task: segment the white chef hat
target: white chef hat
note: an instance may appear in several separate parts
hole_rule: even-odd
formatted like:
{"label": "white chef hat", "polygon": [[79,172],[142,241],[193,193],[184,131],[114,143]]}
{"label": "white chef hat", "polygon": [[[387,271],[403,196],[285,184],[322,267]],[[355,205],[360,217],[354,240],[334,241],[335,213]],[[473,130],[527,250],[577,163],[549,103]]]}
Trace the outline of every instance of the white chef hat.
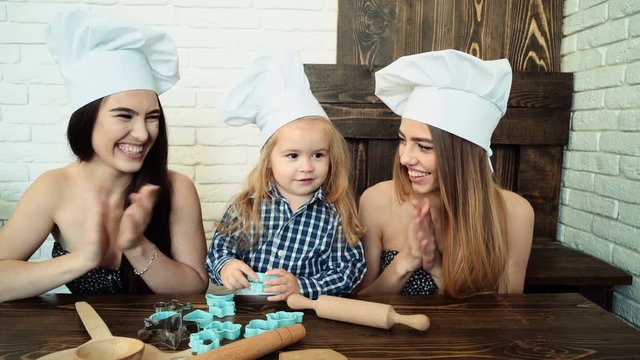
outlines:
{"label": "white chef hat", "polygon": [[504,59],[489,61],[484,61],[466,53],[455,50],[442,50],[401,57],[375,74],[376,82],[375,94],[393,111],[401,117],[422,122],[461,137],[487,150],[488,157],[492,154],[490,147],[491,136],[501,117],[505,114],[512,81],[512,72],[508,60]]}
{"label": "white chef hat", "polygon": [[250,67],[246,69],[242,76],[218,102],[217,109],[220,116],[227,125],[238,126],[253,123],[259,127],[261,136],[262,147],[267,141],[278,129],[291,122],[304,116],[319,116],[328,120],[328,116],[310,90],[309,82],[304,72],[304,68],[297,52],[290,50],[284,50],[256,58]]}
{"label": "white chef hat", "polygon": [[53,57],[58,64],[65,83],[70,103],[73,111],[99,98],[127,90],[153,90],[159,95],[172,87],[179,80],[178,56],[175,44],[168,35],[163,32],[124,22],[106,15],[79,9],[63,11],[57,14],[46,30],[46,42]]}

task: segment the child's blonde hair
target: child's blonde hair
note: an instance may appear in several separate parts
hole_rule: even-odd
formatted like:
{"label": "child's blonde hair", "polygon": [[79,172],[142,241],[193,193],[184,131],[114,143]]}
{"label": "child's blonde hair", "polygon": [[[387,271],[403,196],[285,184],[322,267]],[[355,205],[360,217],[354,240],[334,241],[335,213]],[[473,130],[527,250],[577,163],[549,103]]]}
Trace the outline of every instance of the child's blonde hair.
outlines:
{"label": "child's blonde hair", "polygon": [[[243,248],[248,248],[258,240],[262,232],[261,216],[261,203],[269,197],[268,191],[269,185],[275,180],[269,165],[270,156],[278,140],[278,130],[269,139],[262,148],[258,162],[249,174],[244,189],[236,196],[232,200],[227,216],[217,227],[216,231],[220,234],[226,234],[235,238],[237,245]],[[326,178],[322,185],[325,197],[337,210],[342,221],[343,232],[349,245],[354,246],[358,243],[364,229],[357,216],[354,193],[350,185],[351,169],[348,148],[345,140],[332,123],[324,118],[316,116],[307,116],[294,121],[316,121],[330,137],[329,150],[330,167]],[[247,234],[253,234],[251,238],[247,238]]]}

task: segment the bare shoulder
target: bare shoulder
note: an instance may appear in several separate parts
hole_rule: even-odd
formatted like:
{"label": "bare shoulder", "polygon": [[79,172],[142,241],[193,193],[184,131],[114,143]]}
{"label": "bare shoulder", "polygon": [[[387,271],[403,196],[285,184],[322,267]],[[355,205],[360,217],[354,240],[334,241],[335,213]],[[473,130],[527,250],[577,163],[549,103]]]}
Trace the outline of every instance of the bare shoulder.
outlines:
{"label": "bare shoulder", "polygon": [[390,208],[391,203],[393,199],[393,194],[394,188],[393,181],[389,180],[378,183],[366,189],[363,193],[360,198],[360,207],[371,207],[380,209],[385,207]]}
{"label": "bare shoulder", "polygon": [[176,204],[183,204],[193,202],[194,200],[199,202],[199,198],[194,184],[191,179],[187,176],[183,174],[173,171],[169,170],[167,175],[172,189],[172,201]]}
{"label": "bare shoulder", "polygon": [[514,192],[502,189],[501,188],[500,193],[504,200],[506,207],[507,212],[512,222],[533,223],[534,217],[534,213],[533,209],[531,205],[525,198],[518,194]]}
{"label": "bare shoulder", "polygon": [[175,171],[169,170],[167,174],[169,182],[170,182],[174,193],[178,193],[186,191],[188,192],[195,191],[195,186],[193,182],[189,177],[185,175]]}
{"label": "bare shoulder", "polygon": [[509,236],[512,249],[511,261],[523,263],[526,265],[526,259],[528,259],[533,240],[534,216],[534,210],[528,201],[521,196],[513,192],[505,190],[501,190],[501,194],[505,202],[510,236]]}
{"label": "bare shoulder", "polygon": [[36,178],[25,194],[27,196],[32,195],[46,201],[48,199],[53,200],[65,194],[68,187],[75,183],[72,167],[74,165],[70,165],[65,167],[49,170],[45,172]]}

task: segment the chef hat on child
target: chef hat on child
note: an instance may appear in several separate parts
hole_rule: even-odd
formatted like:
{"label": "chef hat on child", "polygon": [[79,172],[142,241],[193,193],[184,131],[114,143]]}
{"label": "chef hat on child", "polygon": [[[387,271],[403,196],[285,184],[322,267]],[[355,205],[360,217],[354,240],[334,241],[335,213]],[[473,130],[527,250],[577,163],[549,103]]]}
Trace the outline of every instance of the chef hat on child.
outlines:
{"label": "chef hat on child", "polygon": [[505,114],[512,81],[512,72],[508,60],[504,59],[489,61],[484,61],[473,56],[456,50],[443,50],[402,57],[375,73],[376,83],[375,94],[394,112],[404,118],[419,121],[456,135],[482,147],[491,156],[490,142],[492,134],[501,117]]}
{"label": "chef hat on child", "polygon": [[166,33],[152,29],[124,22],[106,15],[78,9],[59,12],[46,29],[46,42],[53,57],[58,64],[65,83],[70,103],[73,111],[99,98],[127,90],[154,90],[158,95],[171,88],[179,80],[178,56],[175,44]]}
{"label": "chef hat on child", "polygon": [[261,147],[280,128],[293,121],[306,116],[318,116],[329,120],[327,115],[310,90],[309,82],[304,72],[304,68],[297,52],[290,50],[284,50],[268,55],[258,57],[226,94],[222,96],[217,106],[218,114],[227,125],[238,126],[253,123],[259,127],[261,135]]}

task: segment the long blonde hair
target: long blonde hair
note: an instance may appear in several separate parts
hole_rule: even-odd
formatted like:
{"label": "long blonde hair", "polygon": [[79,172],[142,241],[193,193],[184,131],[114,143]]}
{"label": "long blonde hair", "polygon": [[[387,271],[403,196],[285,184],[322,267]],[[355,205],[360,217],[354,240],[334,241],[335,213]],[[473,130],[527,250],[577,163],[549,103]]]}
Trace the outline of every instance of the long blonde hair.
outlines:
{"label": "long blonde hair", "polygon": [[[261,150],[258,162],[248,176],[247,181],[242,191],[232,199],[228,215],[217,227],[216,231],[221,234],[229,234],[234,237],[240,247],[247,248],[254,244],[259,238],[262,232],[261,213],[261,203],[271,197],[268,193],[269,185],[274,182],[273,174],[269,166],[269,158],[278,140],[278,131],[276,131],[265,144]],[[349,245],[356,246],[364,229],[358,219],[354,194],[350,185],[351,165],[346,141],[332,123],[324,118],[313,116],[300,118],[294,121],[313,121],[321,124],[322,130],[330,135],[329,152],[330,168],[322,187],[326,199],[335,206],[342,221],[343,232]]]}
{"label": "long blonde hair", "polygon": [[[500,193],[500,189],[490,170],[487,154],[482,148],[464,139],[434,127],[429,127],[434,145],[442,204],[441,217],[443,293],[455,297],[463,297],[486,292],[508,293],[508,280],[506,271],[508,252],[508,236],[509,232],[504,201]],[[411,195],[412,189],[406,169],[400,162],[398,153],[395,159],[393,175],[395,192],[400,204]]]}

